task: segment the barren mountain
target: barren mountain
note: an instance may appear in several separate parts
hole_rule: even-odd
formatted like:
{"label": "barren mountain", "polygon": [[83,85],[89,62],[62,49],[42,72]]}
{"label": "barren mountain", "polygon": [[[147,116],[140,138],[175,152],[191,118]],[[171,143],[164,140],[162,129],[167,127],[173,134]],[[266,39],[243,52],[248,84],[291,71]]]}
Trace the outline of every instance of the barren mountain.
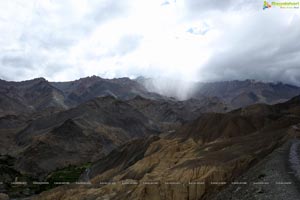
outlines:
{"label": "barren mountain", "polygon": [[155,123],[161,126],[162,130],[169,129],[175,129],[174,125],[180,125],[185,122],[195,119],[204,113],[209,112],[218,112],[222,113],[227,111],[227,106],[221,102],[218,98],[213,98],[191,99],[184,101],[178,101],[174,99],[155,99],[153,100],[144,98],[140,96],[139,96],[127,101],[128,103],[141,112]]}
{"label": "barren mountain", "polygon": [[[192,99],[197,99],[202,102],[201,109],[202,112],[211,111],[223,111],[226,104],[227,110],[257,103],[261,103],[272,104],[285,101],[295,96],[300,94],[299,87],[281,83],[264,83],[251,80],[241,81],[233,81],[206,83],[179,83],[174,87],[169,84],[166,85],[168,89],[163,90],[155,89],[154,86],[149,87],[149,83],[152,79],[139,78],[134,80],[128,78],[108,79],[104,79],[96,76],[92,76],[73,81],[65,82],[49,82],[42,78],[19,82],[11,82],[0,80],[0,115],[22,113],[47,111],[54,112],[57,110],[67,109],[78,106],[78,105],[94,98],[109,95],[124,100],[130,100],[137,96],[154,100],[173,100],[169,97],[185,96]],[[190,85],[190,87],[184,87],[180,85]]]}
{"label": "barren mountain", "polygon": [[158,99],[163,97],[157,94],[148,92],[144,87],[135,81],[128,78],[112,79],[103,79],[96,76],[92,76],[69,82],[49,82],[43,78],[39,78],[31,80],[19,82],[11,82],[0,80],[0,115],[21,113],[28,112],[40,112],[44,110],[55,109],[62,110],[77,106],[82,103],[97,97],[110,95],[120,99],[129,99],[139,95],[147,98]]}
{"label": "barren mountain", "polygon": [[[22,82],[11,82],[1,81],[0,100],[1,115],[0,120],[0,153],[9,163],[3,165],[4,172],[0,175],[10,179],[16,175],[28,179],[42,180],[51,177],[58,171],[78,167],[74,181],[81,175],[82,180],[90,180],[93,184],[89,186],[64,186],[41,194],[38,198],[47,199],[81,199],[86,196],[93,199],[98,195],[114,199],[208,199],[214,191],[219,191],[225,185],[210,184],[215,181],[230,181],[237,177],[281,144],[288,138],[287,131],[289,127],[300,122],[300,97],[296,97],[286,102],[274,105],[260,104],[252,104],[260,101],[270,103],[283,100],[285,96],[290,96],[298,91],[297,87],[281,84],[258,83],[253,81],[233,82],[208,88],[216,91],[196,94],[194,98],[183,101],[149,92],[138,82],[125,78],[108,80],[97,77],[90,77],[69,82],[51,83],[41,78]],[[15,191],[6,185],[4,191],[15,192],[15,197],[28,196],[26,189]],[[103,181],[116,181],[114,186],[96,184]],[[234,110],[241,102],[252,105]],[[125,181],[132,181],[138,184],[118,184]],[[89,162],[91,166],[85,173],[81,174],[85,168]],[[44,190],[29,189],[32,193]],[[23,190],[27,194],[19,194]],[[272,93],[268,97],[263,95]],[[74,190],[65,190],[70,187]],[[267,90],[271,93],[263,92]]]}
{"label": "barren mountain", "polygon": [[[92,186],[63,186],[43,193],[32,199],[93,199],[97,198],[122,199],[209,199],[228,184],[267,155],[286,141],[289,137],[288,130],[295,124],[300,123],[300,97],[296,97],[287,102],[272,106],[264,105],[255,105],[223,114],[206,114],[191,122],[186,123],[174,133],[145,144],[146,140],[138,142],[130,142],[117,149],[92,165],[89,177],[92,182]],[[112,181],[116,184],[100,185],[101,181]],[[129,162],[127,156],[130,151],[134,159]]]}
{"label": "barren mountain", "polygon": [[105,155],[113,149],[126,142],[136,138],[147,137],[152,134],[157,134],[164,131],[167,132],[173,130],[185,121],[191,120],[201,115],[203,106],[205,109],[222,108],[222,104],[213,103],[211,108],[202,103],[198,100],[193,100],[181,102],[162,100],[153,100],[137,97],[126,102],[111,96],[106,96],[93,99],[74,108],[68,110],[37,118],[29,122],[27,126],[23,123],[19,126],[23,128],[16,133],[15,140],[18,149],[17,169],[28,174],[37,175],[41,175],[56,169],[71,165],[77,165],[83,163],[90,162]]}
{"label": "barren mountain", "polygon": [[42,117],[32,121],[27,126],[16,135],[16,141],[20,148],[22,148],[22,153],[18,153],[17,168],[21,171],[32,174],[40,174],[70,165],[73,165],[92,161],[104,155],[117,146],[134,138],[144,137],[148,135],[159,133],[159,129],[141,113],[128,104],[109,96],[107,97],[100,97],[87,102],[75,108],[48,116]]}
{"label": "barren mountain", "polygon": [[43,78],[33,79],[33,80],[18,82],[8,82],[0,79],[0,94],[1,98],[0,103],[0,115],[21,113],[39,111],[49,109],[63,109],[67,107],[64,103],[64,96],[62,92],[53,86]]}
{"label": "barren mountain", "polygon": [[154,99],[155,98],[164,98],[157,94],[148,92],[144,86],[135,81],[128,78],[109,79],[105,79],[95,76],[91,76],[93,77],[88,77],[73,81],[67,82],[52,82],[51,85],[57,88],[63,92],[65,96],[65,100],[68,105],[77,105],[93,98],[101,96],[105,96],[109,95],[121,99],[129,99],[133,98],[138,95],[148,98]]}

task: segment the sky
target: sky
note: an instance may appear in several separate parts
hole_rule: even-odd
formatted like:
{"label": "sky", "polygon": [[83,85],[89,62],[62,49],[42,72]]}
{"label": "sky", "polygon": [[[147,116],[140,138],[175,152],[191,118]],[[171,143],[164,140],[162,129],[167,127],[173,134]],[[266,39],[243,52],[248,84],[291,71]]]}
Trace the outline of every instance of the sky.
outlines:
{"label": "sky", "polygon": [[44,77],[50,81],[66,81],[88,76],[95,75],[107,78],[127,77],[134,78],[140,76],[156,78],[169,78],[178,80],[206,82],[210,81],[254,79],[264,81],[278,81],[300,85],[300,9],[285,9],[274,7],[263,10],[263,0],[129,0],[8,0],[0,0],[0,79],[17,81],[31,79],[37,77]]}

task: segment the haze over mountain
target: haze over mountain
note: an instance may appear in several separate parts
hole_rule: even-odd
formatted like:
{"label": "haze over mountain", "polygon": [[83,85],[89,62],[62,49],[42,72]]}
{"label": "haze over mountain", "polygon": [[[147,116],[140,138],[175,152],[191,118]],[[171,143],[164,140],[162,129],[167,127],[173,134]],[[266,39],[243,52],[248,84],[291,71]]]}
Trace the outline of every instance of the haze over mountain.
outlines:
{"label": "haze over mountain", "polygon": [[203,97],[216,97],[220,99],[225,103],[229,105],[234,108],[242,107],[256,103],[263,103],[272,104],[285,101],[299,94],[300,94],[299,87],[289,84],[285,84],[281,82],[263,82],[249,79],[242,81],[235,80],[235,81],[210,82],[206,83],[202,82],[195,82],[181,81],[174,79],[157,79],[140,77],[135,80],[142,84],[150,91],[158,93],[162,95],[174,97],[178,99],[200,98]]}

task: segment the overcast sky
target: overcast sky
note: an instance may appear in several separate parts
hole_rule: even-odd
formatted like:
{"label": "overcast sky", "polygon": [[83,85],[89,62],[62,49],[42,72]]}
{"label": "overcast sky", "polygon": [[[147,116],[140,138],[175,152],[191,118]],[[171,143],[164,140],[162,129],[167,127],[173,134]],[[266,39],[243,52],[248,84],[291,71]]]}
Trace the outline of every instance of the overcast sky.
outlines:
{"label": "overcast sky", "polygon": [[271,8],[262,10],[263,0],[142,0],[4,0],[0,0],[0,78],[8,80],[24,80],[42,76],[51,81],[61,81],[77,79],[81,77],[95,75],[110,78],[127,76],[133,78],[141,75],[149,77],[170,77],[176,79],[196,81],[208,81],[242,79],[256,79],[266,81],[281,81],[300,85],[300,9],[289,9]]}

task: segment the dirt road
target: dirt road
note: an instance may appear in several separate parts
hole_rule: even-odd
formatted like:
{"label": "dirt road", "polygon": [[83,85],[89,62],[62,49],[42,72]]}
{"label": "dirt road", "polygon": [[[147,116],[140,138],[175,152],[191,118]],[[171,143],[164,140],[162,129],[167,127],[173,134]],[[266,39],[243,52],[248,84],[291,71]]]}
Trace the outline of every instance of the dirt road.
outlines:
{"label": "dirt road", "polygon": [[255,166],[235,181],[246,182],[248,183],[245,185],[230,185],[216,196],[213,200],[300,200],[300,189],[299,184],[300,176],[300,140],[294,139],[289,141],[279,148],[275,150],[269,155]]}

